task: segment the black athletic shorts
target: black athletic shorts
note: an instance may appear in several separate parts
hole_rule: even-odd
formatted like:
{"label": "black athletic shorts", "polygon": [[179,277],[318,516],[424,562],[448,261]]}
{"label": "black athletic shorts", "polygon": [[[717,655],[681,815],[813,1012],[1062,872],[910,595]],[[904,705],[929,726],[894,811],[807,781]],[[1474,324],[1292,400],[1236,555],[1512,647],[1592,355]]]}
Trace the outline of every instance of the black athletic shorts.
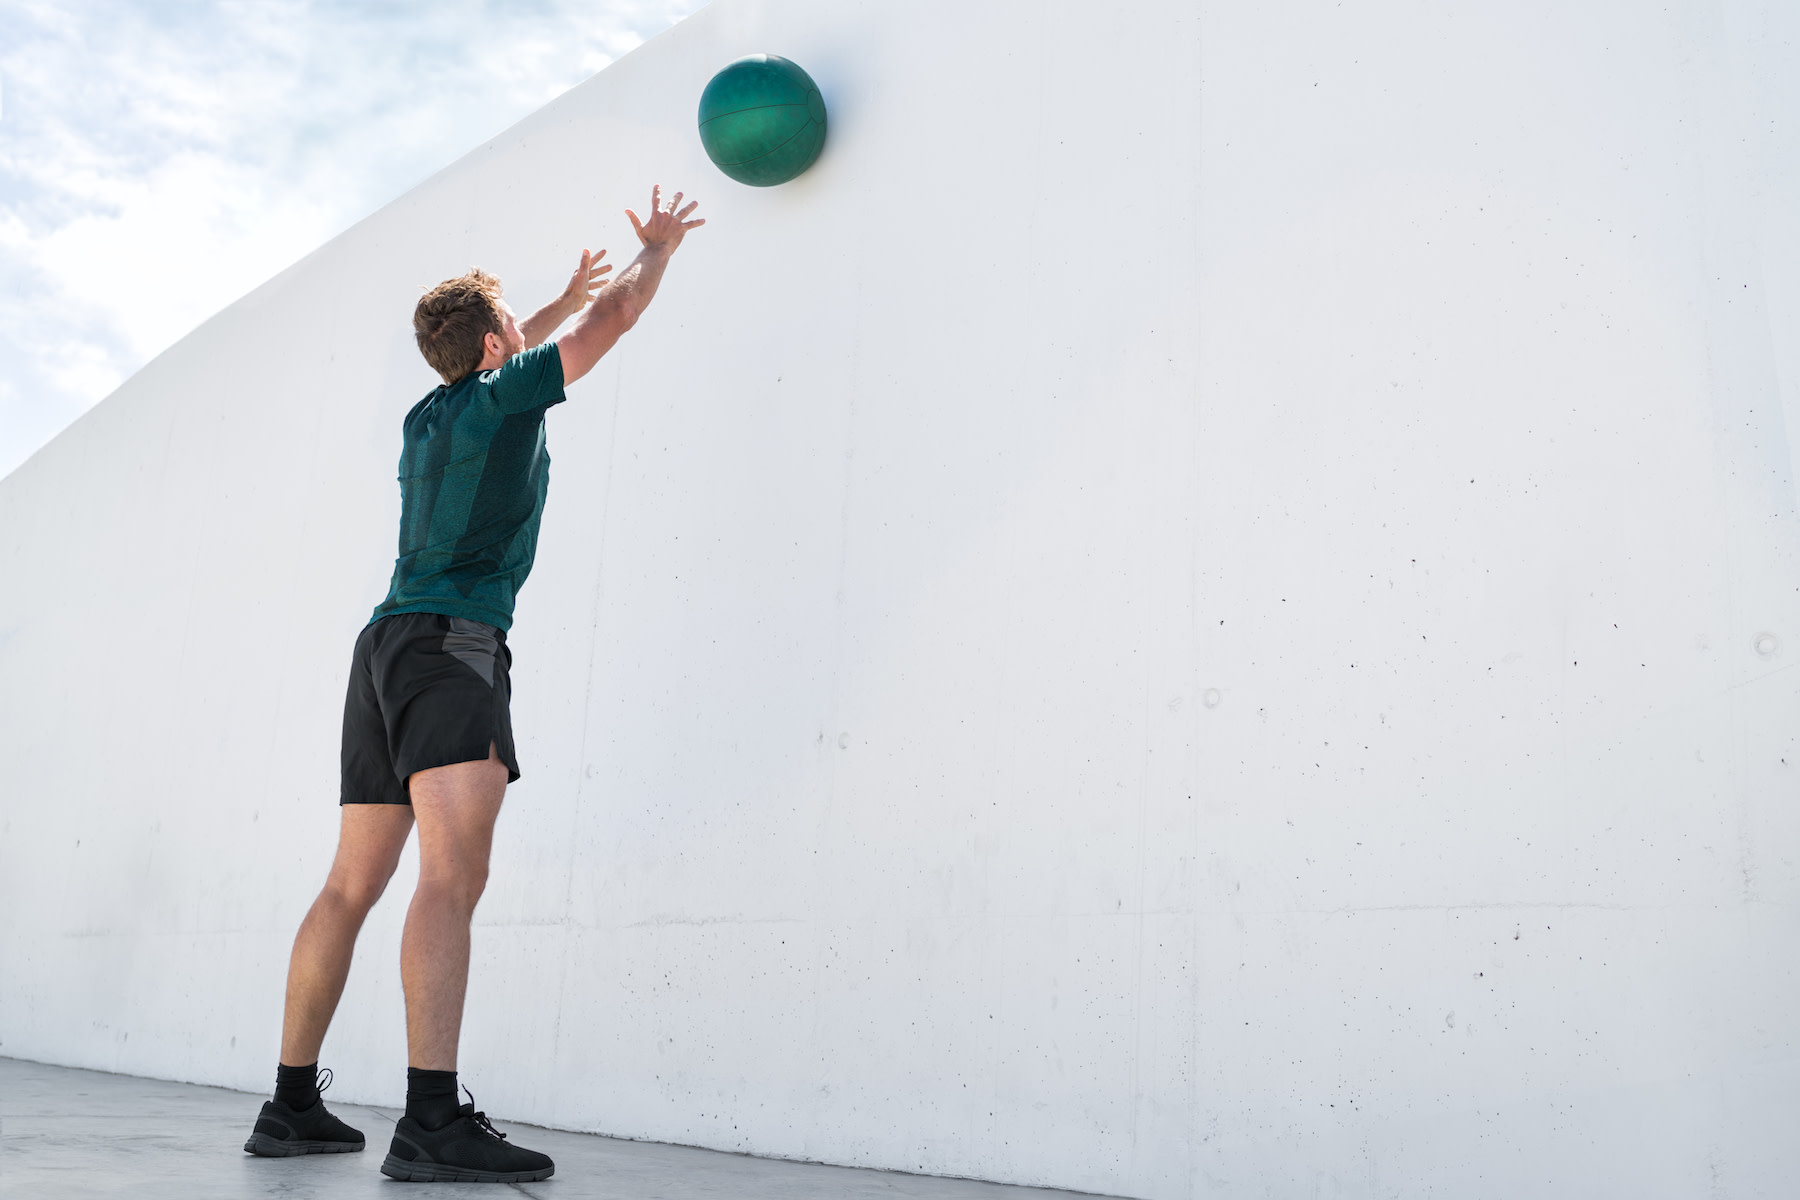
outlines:
{"label": "black athletic shorts", "polygon": [[407,781],[412,772],[456,763],[487,760],[491,743],[508,769],[510,782],[520,778],[510,722],[510,655],[503,631],[485,623],[430,613],[401,613],[383,618],[366,626],[355,643],[343,723],[340,803],[410,804]]}

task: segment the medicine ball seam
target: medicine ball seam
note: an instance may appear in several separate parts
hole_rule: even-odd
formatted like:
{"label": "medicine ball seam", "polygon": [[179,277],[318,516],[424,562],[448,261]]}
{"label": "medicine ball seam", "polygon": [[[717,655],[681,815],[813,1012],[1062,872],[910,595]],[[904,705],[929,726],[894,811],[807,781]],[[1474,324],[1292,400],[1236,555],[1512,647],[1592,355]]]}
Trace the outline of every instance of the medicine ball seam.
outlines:
{"label": "medicine ball seam", "polygon": [[770,156],[783,148],[797,138],[808,129],[817,123],[810,120],[798,129],[788,138],[770,149],[748,159],[740,160],[734,160],[727,164],[717,164],[721,165],[740,166],[759,161]]}
{"label": "medicine ball seam", "polygon": [[784,102],[777,104],[769,104],[750,106],[718,113],[702,122],[702,127],[717,120],[750,112],[776,108],[811,108],[805,99],[798,101]]}

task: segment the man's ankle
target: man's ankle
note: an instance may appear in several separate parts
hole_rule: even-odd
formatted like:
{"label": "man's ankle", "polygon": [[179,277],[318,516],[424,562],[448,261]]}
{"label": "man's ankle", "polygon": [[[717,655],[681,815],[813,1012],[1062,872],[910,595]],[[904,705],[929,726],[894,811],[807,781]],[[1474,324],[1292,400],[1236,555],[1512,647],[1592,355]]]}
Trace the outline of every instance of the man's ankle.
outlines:
{"label": "man's ankle", "polygon": [[431,1070],[409,1067],[406,1107],[405,1115],[426,1130],[433,1131],[443,1128],[456,1119],[459,1107],[456,1072]]}
{"label": "man's ankle", "polygon": [[303,1066],[292,1066],[278,1061],[277,1078],[274,1099],[296,1112],[308,1110],[318,1101],[317,1072],[317,1061]]}

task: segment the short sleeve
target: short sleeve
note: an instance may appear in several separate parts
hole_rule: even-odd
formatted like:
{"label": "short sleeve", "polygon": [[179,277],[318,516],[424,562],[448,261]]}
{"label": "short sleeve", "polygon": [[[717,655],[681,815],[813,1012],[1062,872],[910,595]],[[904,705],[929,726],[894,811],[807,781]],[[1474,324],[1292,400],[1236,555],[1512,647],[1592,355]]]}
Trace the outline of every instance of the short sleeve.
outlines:
{"label": "short sleeve", "polygon": [[483,382],[497,407],[505,413],[520,413],[557,404],[565,399],[562,361],[556,343],[551,341],[515,355],[499,368],[485,375]]}

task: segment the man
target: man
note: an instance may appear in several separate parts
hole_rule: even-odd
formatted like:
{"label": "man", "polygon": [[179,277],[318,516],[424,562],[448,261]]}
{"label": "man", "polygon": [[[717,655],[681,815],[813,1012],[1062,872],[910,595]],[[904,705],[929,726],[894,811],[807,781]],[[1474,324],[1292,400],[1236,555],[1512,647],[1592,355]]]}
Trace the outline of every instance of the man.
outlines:
{"label": "man", "polygon": [[[498,280],[476,268],[431,290],[417,304],[413,323],[420,352],[445,380],[408,413],[403,426],[399,552],[389,590],[355,645],[343,727],[340,842],[325,886],[300,926],[292,951],[275,1096],[265,1103],[244,1150],[266,1156],[361,1151],[364,1137],[331,1115],[319,1099],[318,1052],[344,987],[359,927],[389,880],[415,821],[420,835],[420,878],[405,921],[401,952],[409,1057],[407,1103],[381,1171],[399,1180],[532,1181],[552,1175],[549,1157],[511,1144],[470,1103],[458,1104],[456,1069],[473,912],[485,885],[493,830],[507,784],[520,777],[509,715],[511,655],[505,644],[516,594],[531,569],[548,482],[543,415],[638,321],[686,232],[705,223],[653,188],[650,220],[626,210],[643,249],[610,284],[602,278],[612,268],[585,251],[564,293],[520,323],[504,301]],[[548,335],[575,313],[582,314],[566,336],[552,343]]]}

